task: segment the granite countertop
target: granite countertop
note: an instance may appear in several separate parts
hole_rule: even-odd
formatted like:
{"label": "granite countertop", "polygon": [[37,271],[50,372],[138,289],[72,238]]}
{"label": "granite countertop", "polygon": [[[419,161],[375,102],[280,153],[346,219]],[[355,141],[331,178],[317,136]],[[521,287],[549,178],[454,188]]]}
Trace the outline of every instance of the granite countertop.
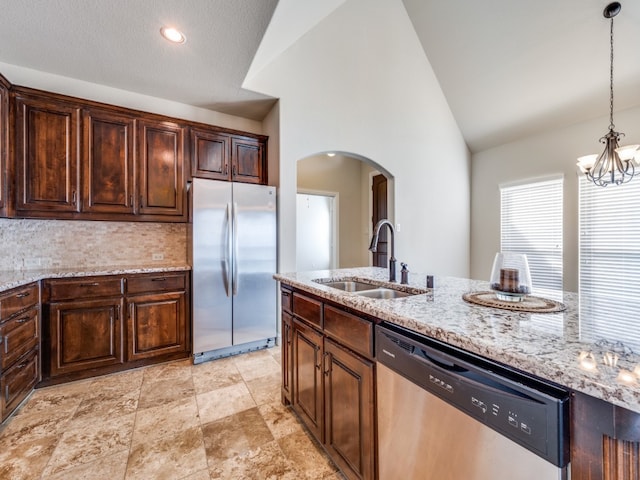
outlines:
{"label": "granite countertop", "polygon": [[10,271],[0,271],[0,292],[24,285],[44,279],[55,278],[80,277],[104,275],[115,275],[145,273],[153,273],[179,271],[187,271],[191,269],[189,265],[159,266],[120,266],[107,267],[105,266],[68,269],[52,269],[32,270]]}
{"label": "granite countertop", "polygon": [[[609,327],[617,320],[607,314],[594,311],[581,304],[577,293],[553,291],[541,292],[533,290],[535,295],[563,302],[567,308],[561,313],[525,313],[471,304],[462,299],[463,293],[489,290],[489,282],[449,277],[434,277],[434,289],[427,289],[422,294],[387,300],[369,299],[312,281],[316,279],[372,279],[383,282],[388,280],[387,269],[372,267],[277,274],[273,278],[283,283],[380,319],[402,326],[528,373],[636,412],[640,414],[640,354],[640,334],[637,325]],[[409,286],[424,289],[426,275],[411,273]]]}

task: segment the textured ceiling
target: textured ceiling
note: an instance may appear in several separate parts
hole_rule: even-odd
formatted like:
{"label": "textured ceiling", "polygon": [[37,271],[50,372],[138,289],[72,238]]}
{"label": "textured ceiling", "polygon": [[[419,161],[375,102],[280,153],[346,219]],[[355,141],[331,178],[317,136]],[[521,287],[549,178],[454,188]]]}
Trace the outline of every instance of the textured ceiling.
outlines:
{"label": "textured ceiling", "polygon": [[[272,107],[274,99],[242,89],[241,85],[277,4],[276,0],[0,0],[0,61],[47,72],[249,118],[261,120]],[[184,31],[188,41],[182,45],[173,45],[162,38],[158,32],[163,25],[173,25]]]}
{"label": "textured ceiling", "polygon": [[[346,0],[194,0],[0,0],[0,62],[21,66],[249,118],[261,121],[276,100],[241,88],[258,50],[252,70],[262,67]],[[479,151],[535,133],[608,114],[608,21],[601,16],[607,2],[598,0],[402,0],[470,150]],[[615,23],[615,110],[640,105],[640,0],[625,0]],[[159,36],[159,28],[168,23],[183,30],[188,38],[185,45],[171,45]],[[278,3],[273,25],[266,31]]]}

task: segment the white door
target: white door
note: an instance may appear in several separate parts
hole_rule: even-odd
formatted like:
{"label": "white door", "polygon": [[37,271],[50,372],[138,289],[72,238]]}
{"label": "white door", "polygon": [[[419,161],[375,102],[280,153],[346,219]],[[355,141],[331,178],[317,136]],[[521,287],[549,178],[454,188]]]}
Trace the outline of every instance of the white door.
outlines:
{"label": "white door", "polygon": [[335,196],[318,194],[297,193],[297,209],[296,270],[301,271],[327,269],[336,268],[335,225]]}

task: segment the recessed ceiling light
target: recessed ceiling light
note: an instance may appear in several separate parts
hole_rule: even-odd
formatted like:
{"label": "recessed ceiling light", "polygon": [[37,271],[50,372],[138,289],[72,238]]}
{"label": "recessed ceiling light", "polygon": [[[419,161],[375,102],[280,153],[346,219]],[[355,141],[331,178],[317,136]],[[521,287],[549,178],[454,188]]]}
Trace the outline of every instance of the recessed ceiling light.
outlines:
{"label": "recessed ceiling light", "polygon": [[174,43],[179,43],[181,44],[186,42],[186,36],[181,32],[175,28],[171,27],[162,27],[160,30],[161,35],[166,39]]}

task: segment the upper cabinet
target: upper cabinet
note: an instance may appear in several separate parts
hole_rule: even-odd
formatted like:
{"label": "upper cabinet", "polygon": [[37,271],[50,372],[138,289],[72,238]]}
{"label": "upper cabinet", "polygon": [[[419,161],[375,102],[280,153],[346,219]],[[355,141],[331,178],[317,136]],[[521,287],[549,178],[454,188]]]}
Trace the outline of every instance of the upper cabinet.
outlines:
{"label": "upper cabinet", "polygon": [[230,176],[229,159],[230,161],[230,136],[210,131],[206,129],[191,128],[191,148],[192,174],[194,177],[215,179],[218,180],[228,180]]}
{"label": "upper cabinet", "polygon": [[247,137],[232,137],[231,160],[232,165],[231,178],[234,181],[259,184],[266,183],[265,146],[265,142]]}
{"label": "upper cabinet", "polygon": [[267,183],[266,150],[267,137],[181,120],[24,87],[13,86],[0,75],[0,216],[35,218],[169,222],[188,222],[187,183],[191,176],[220,180],[263,184]]}
{"label": "upper cabinet", "polygon": [[19,216],[47,216],[52,212],[79,212],[79,196],[80,188],[79,165],[80,161],[78,147],[81,109],[77,105],[59,101],[53,101],[45,96],[17,94],[15,98],[15,152],[16,174],[16,211]]}
{"label": "upper cabinet", "polygon": [[101,213],[130,214],[134,213],[134,154],[135,122],[134,117],[113,112],[105,109],[93,108],[84,111],[83,116],[83,153],[82,157],[83,175],[83,211]]}
{"label": "upper cabinet", "polygon": [[8,194],[7,174],[8,140],[8,108],[9,104],[8,101],[10,85],[8,81],[0,74],[0,215],[6,215],[8,206]]}
{"label": "upper cabinet", "polygon": [[203,128],[191,128],[191,145],[192,175],[196,177],[247,183],[266,184],[266,137],[260,137],[256,138],[234,134],[225,134]]}
{"label": "upper cabinet", "polygon": [[183,165],[184,165],[184,127],[172,122],[141,120],[138,127],[139,137],[138,158],[139,202],[138,210],[140,214],[172,216],[179,218],[186,218]]}

